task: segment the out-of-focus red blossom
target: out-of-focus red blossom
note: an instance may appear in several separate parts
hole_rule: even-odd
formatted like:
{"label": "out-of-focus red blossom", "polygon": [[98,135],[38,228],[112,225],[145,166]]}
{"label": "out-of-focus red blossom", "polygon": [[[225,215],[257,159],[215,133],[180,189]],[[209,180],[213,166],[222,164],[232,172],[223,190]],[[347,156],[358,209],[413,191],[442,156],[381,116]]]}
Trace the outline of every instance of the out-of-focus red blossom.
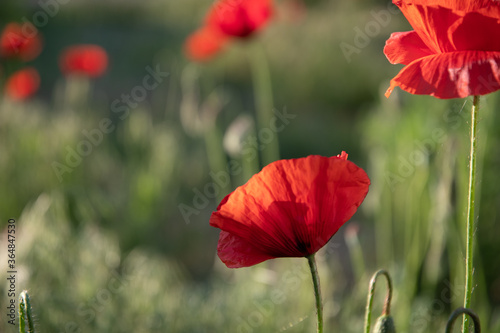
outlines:
{"label": "out-of-focus red blossom", "polygon": [[35,27],[32,25],[25,29],[20,24],[14,23],[9,23],[4,29],[0,37],[0,56],[7,58],[19,57],[22,61],[28,61],[32,60],[38,56],[42,49],[42,43],[40,35]]}
{"label": "out-of-focus red blossom", "polygon": [[220,0],[213,5],[206,18],[206,25],[210,26],[229,36],[244,38],[248,37],[266,25],[273,13],[273,7],[272,0]]}
{"label": "out-of-focus red blossom", "polygon": [[201,62],[210,60],[214,56],[223,49],[228,40],[228,38],[217,30],[210,27],[203,27],[198,30],[189,36],[185,44],[185,52],[189,57],[192,60]]}
{"label": "out-of-focus red blossom", "polygon": [[229,268],[234,268],[251,266],[272,258],[283,257],[304,257],[315,253],[325,245],[344,223],[350,219],[364,199],[368,191],[370,180],[364,171],[353,163],[347,160],[347,153],[334,157],[310,156],[303,158],[277,161],[268,165],[250,179],[245,185],[241,186],[224,198],[210,218],[210,225],[221,229],[218,247],[218,256]]}
{"label": "out-of-focus red blossom", "polygon": [[484,95],[500,89],[500,0],[392,0],[398,6],[414,29],[413,31],[393,33],[386,43],[384,52],[391,63],[407,65],[391,81],[390,87],[386,93],[387,98],[396,86],[412,94],[424,94],[442,98],[461,98],[472,95]]}
{"label": "out-of-focus red blossom", "polygon": [[37,70],[31,67],[29,67],[24,69],[17,71],[10,76],[7,80],[5,88],[5,92],[7,96],[14,100],[24,100],[33,95],[38,89],[40,85],[40,77]]}
{"label": "out-of-focus red blossom", "polygon": [[108,65],[108,56],[106,51],[101,47],[97,45],[88,45],[85,44],[81,45],[77,45],[69,47],[62,52],[59,63],[61,71],[66,75],[79,75],[91,77],[93,78],[101,76],[106,70]]}
{"label": "out-of-focus red blossom", "polygon": [[184,48],[187,55],[190,59],[197,61],[205,61],[209,60],[215,56],[231,38],[236,38],[245,39],[251,36],[265,26],[274,13],[274,9],[272,0],[218,0],[210,9],[205,18],[205,25],[188,37]]}

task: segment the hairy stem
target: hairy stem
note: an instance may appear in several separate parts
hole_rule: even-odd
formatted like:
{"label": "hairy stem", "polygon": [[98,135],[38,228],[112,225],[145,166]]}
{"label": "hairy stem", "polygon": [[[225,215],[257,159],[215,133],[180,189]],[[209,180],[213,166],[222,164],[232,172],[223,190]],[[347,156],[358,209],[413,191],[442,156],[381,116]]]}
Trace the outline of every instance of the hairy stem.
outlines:
{"label": "hairy stem", "polygon": [[317,326],[317,333],[323,333],[323,308],[321,295],[320,282],[315,259],[314,254],[307,257],[312,277],[316,302],[317,316],[318,323]]}
{"label": "hairy stem", "polygon": [[[466,272],[465,285],[464,308],[471,308],[471,299],[473,287],[473,274],[474,270],[473,261],[473,245],[475,225],[475,194],[476,172],[476,154],[478,113],[480,97],[475,95],[473,99],[473,104],[471,112],[470,153],[469,175],[468,194],[467,219],[466,258]],[[468,332],[469,321],[468,317],[464,315],[462,330],[463,333]]]}
{"label": "hairy stem", "polygon": [[19,299],[19,325],[20,333],[34,333],[35,331],[31,305],[29,296],[26,290],[21,292]]}
{"label": "hairy stem", "polygon": [[274,125],[273,121],[274,115],[274,105],[270,71],[265,54],[260,47],[256,47],[250,58],[254,90],[257,121],[257,133],[262,134],[271,131],[272,135],[268,140],[262,140],[261,135],[258,136],[261,153],[262,162],[264,166],[278,159],[279,159],[279,146],[277,132],[272,131]]}
{"label": "hairy stem", "polygon": [[384,270],[378,270],[372,277],[370,281],[369,290],[367,299],[367,303],[365,313],[365,324],[364,333],[370,333],[373,300],[375,291],[375,286],[377,279],[380,275],[385,275],[387,282],[387,294],[384,305],[383,310],[383,315],[390,316],[390,307],[392,296],[393,289],[392,285],[392,281],[388,272]]}

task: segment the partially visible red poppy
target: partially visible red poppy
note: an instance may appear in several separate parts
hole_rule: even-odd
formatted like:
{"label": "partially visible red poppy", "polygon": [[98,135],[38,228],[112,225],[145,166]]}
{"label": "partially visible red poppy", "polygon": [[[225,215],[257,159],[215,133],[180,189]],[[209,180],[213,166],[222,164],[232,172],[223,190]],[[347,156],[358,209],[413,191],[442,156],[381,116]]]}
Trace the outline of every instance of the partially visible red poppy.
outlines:
{"label": "partially visible red poppy", "polygon": [[42,44],[39,32],[33,25],[29,25],[22,26],[16,23],[9,23],[4,29],[0,37],[0,56],[7,58],[19,57],[22,61],[28,61],[32,60],[38,56],[42,49]]}
{"label": "partially visible red poppy", "polygon": [[347,155],[344,151],[341,155],[334,157],[310,156],[303,158],[277,161],[268,165],[250,179],[245,185],[241,186],[224,198],[210,218],[210,225],[221,229],[218,247],[218,256],[229,268],[234,268],[251,266],[272,258],[283,257],[304,257],[315,253],[325,245],[344,223],[350,219],[364,199],[368,191],[370,180],[364,171],[353,163],[347,160]]}
{"label": "partially visible red poppy", "polygon": [[216,30],[209,27],[202,27],[197,31],[190,35],[186,41],[185,46],[185,52],[191,60],[203,62],[209,60],[219,52],[224,47],[228,40],[228,38]]}
{"label": "partially visible red poppy", "polygon": [[24,100],[33,95],[38,89],[40,85],[40,77],[37,70],[31,67],[17,71],[8,78],[6,84],[5,88],[5,92],[7,96],[14,100]]}
{"label": "partially visible red poppy", "polygon": [[93,78],[101,76],[107,68],[108,62],[108,56],[106,51],[101,47],[97,45],[89,45],[84,44],[72,46],[63,51],[61,55],[59,64],[62,72],[66,75],[79,75],[91,77]]}
{"label": "partially visible red poppy", "polygon": [[219,0],[211,9],[208,14],[206,20],[206,24],[220,30],[223,33],[229,36],[244,38],[248,37],[263,27],[269,20],[273,13],[273,6],[271,0]]}
{"label": "partially visible red poppy", "polygon": [[396,86],[412,94],[424,94],[442,98],[460,98],[472,95],[484,95],[500,89],[500,1],[488,0],[462,1],[442,0],[393,0],[403,13],[415,31],[393,33],[386,43],[384,53],[392,64],[400,63],[406,65],[392,81],[386,93],[387,98]]}
{"label": "partially visible red poppy", "polygon": [[237,38],[244,39],[251,36],[265,26],[273,15],[274,9],[272,0],[219,0],[210,9],[205,19],[205,25],[187,38],[184,49],[188,57],[196,61],[205,61],[214,57],[231,38]]}

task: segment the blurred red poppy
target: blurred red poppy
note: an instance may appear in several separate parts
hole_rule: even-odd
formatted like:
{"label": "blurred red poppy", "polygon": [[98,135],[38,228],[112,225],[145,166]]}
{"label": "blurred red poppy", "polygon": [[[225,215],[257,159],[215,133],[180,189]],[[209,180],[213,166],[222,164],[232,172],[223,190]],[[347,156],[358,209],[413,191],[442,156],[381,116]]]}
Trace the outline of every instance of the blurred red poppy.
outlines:
{"label": "blurred red poppy", "polygon": [[273,6],[271,0],[219,0],[211,9],[208,14],[206,20],[206,24],[220,30],[223,33],[229,36],[244,38],[249,36],[263,27],[269,20],[273,13]]}
{"label": "blurred red poppy", "polygon": [[272,0],[219,0],[210,9],[205,19],[205,26],[200,29],[188,37],[185,46],[185,51],[188,57],[197,61],[205,61],[210,59],[218,53],[230,38],[248,38],[267,24],[274,12]]}
{"label": "blurred red poppy", "polygon": [[227,37],[216,30],[209,27],[202,27],[197,31],[190,35],[186,41],[185,46],[185,52],[191,60],[200,61],[200,62],[209,60],[220,51],[224,47],[228,40]]}
{"label": "blurred red poppy", "polygon": [[66,75],[79,75],[91,77],[93,78],[101,76],[107,68],[108,62],[108,56],[106,51],[102,47],[95,45],[88,45],[84,44],[82,45],[78,45],[72,46],[63,51],[61,55],[59,64],[62,72]]}
{"label": "blurred red poppy", "polygon": [[11,75],[7,80],[5,88],[5,92],[7,96],[14,100],[22,100],[26,99],[34,94],[38,89],[40,85],[40,77],[37,70],[31,67],[29,67],[18,71]]}
{"label": "blurred red poppy", "polygon": [[370,180],[364,171],[353,163],[347,160],[347,154],[343,153],[335,157],[309,156],[305,158],[276,161],[267,166],[246,183],[224,198],[210,218],[210,225],[221,229],[218,247],[218,256],[228,267],[233,268],[252,266],[266,260],[279,257],[304,257],[315,253],[326,244],[344,223],[350,219],[364,199],[368,191]]}
{"label": "blurred red poppy", "polygon": [[393,33],[386,43],[384,52],[390,62],[394,64],[398,63],[406,65],[392,81],[386,93],[387,98],[396,86],[412,94],[424,94],[442,98],[460,98],[472,95],[484,95],[500,89],[500,1],[490,0],[458,1],[446,0],[393,0],[394,4],[398,6],[414,29],[414,31]]}
{"label": "blurred red poppy", "polygon": [[22,26],[16,23],[9,23],[4,29],[0,37],[0,56],[7,58],[19,57],[22,61],[28,61],[32,60],[38,56],[42,49],[42,44],[39,32],[37,30],[33,25],[28,25]]}

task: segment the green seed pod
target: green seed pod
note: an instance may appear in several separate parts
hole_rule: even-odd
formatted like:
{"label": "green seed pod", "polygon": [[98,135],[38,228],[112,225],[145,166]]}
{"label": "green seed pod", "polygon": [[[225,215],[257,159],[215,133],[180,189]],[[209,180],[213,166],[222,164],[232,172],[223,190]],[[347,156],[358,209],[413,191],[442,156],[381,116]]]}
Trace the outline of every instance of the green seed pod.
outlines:
{"label": "green seed pod", "polygon": [[391,316],[387,315],[382,315],[382,316],[378,318],[376,323],[374,332],[377,333],[394,333],[396,332],[394,324],[394,322]]}

